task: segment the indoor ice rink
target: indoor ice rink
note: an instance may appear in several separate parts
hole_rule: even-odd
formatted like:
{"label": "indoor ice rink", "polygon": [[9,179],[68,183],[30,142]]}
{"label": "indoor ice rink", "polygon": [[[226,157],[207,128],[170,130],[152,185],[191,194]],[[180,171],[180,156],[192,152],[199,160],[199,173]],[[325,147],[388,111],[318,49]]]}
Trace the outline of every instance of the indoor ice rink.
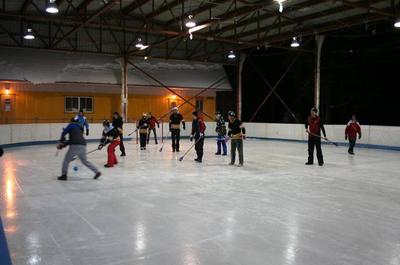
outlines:
{"label": "indoor ice rink", "polygon": [[396,0],[230,0],[0,0],[0,265],[400,265],[400,134],[398,74],[400,25],[400,1]]}

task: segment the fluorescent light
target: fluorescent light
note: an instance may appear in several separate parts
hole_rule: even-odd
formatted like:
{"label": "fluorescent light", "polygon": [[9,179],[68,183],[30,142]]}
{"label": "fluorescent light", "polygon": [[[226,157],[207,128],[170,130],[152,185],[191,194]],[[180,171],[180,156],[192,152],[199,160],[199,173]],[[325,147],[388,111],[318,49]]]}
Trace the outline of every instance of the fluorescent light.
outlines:
{"label": "fluorescent light", "polygon": [[394,26],[394,27],[399,28],[400,28],[400,18],[399,18],[395,21]]}
{"label": "fluorescent light", "polygon": [[291,47],[295,48],[300,47],[300,44],[296,37],[293,37],[291,44]]}
{"label": "fluorescent light", "polygon": [[28,40],[32,40],[36,38],[35,37],[31,28],[27,28],[27,30],[24,36],[24,39]]}
{"label": "fluorescent light", "polygon": [[235,53],[232,51],[230,51],[228,55],[228,58],[231,59],[235,59],[236,57]]}
{"label": "fluorescent light", "polygon": [[193,15],[189,15],[187,20],[185,22],[185,26],[188,28],[192,28],[196,26],[196,22],[193,17]]}
{"label": "fluorescent light", "polygon": [[51,14],[55,14],[59,12],[59,10],[55,1],[57,0],[49,0],[46,7],[46,12]]}

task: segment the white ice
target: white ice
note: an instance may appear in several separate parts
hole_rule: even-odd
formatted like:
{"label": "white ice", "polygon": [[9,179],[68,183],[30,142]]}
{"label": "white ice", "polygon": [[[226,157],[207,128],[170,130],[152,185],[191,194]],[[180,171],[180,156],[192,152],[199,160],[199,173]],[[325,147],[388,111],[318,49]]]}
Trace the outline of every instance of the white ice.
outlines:
{"label": "white ice", "polygon": [[[284,265],[400,265],[400,152],[356,149],[356,156],[348,156],[344,147],[323,146],[326,163],[324,167],[303,165],[306,160],[306,144],[250,140],[245,141],[245,164],[243,168],[228,166],[229,158],[214,155],[216,142],[207,138],[203,164],[195,164],[193,151],[182,163],[176,160],[181,154],[172,153],[167,143],[163,152],[159,152],[160,145],[150,144],[148,151],[140,151],[136,144],[127,142],[128,156],[122,159],[116,168],[102,169],[103,175],[98,181],[92,179],[92,173],[78,163],[79,171],[70,171],[70,181],[57,182],[64,150],[56,158],[54,145],[23,147],[6,150],[7,154],[0,159],[1,188],[0,207],[13,265],[142,265]],[[106,160],[105,149],[88,157],[101,168]],[[182,151],[189,146],[188,140],[182,140]],[[89,144],[88,150],[95,148],[95,144]]]}

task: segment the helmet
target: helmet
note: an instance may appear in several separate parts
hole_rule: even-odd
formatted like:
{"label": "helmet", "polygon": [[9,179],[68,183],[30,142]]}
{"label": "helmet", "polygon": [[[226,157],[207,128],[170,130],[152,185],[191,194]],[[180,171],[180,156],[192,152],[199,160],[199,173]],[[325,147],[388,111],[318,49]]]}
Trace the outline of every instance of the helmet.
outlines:
{"label": "helmet", "polygon": [[106,118],[105,120],[103,120],[102,124],[104,125],[102,126],[107,126],[107,128],[110,124],[110,123]]}
{"label": "helmet", "polygon": [[229,111],[228,114],[228,116],[235,117],[236,117],[236,116],[235,112],[231,111]]}

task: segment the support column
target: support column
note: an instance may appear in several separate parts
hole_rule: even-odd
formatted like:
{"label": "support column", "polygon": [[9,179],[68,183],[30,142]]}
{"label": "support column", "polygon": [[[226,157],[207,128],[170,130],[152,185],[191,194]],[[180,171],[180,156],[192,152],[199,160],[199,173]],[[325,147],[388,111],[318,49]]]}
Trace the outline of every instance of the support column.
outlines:
{"label": "support column", "polygon": [[316,57],[315,74],[315,78],[314,97],[314,105],[318,110],[320,107],[320,75],[321,57],[321,53],[323,44],[325,39],[325,35],[316,35]]}
{"label": "support column", "polygon": [[128,122],[128,60],[126,56],[124,56],[121,61],[122,78],[121,97],[121,116],[122,116],[125,123]]}
{"label": "support column", "polygon": [[246,59],[246,55],[245,53],[241,53],[239,57],[238,70],[238,76],[237,81],[238,79],[237,90],[237,115],[238,119],[242,120],[242,72],[244,63]]}

